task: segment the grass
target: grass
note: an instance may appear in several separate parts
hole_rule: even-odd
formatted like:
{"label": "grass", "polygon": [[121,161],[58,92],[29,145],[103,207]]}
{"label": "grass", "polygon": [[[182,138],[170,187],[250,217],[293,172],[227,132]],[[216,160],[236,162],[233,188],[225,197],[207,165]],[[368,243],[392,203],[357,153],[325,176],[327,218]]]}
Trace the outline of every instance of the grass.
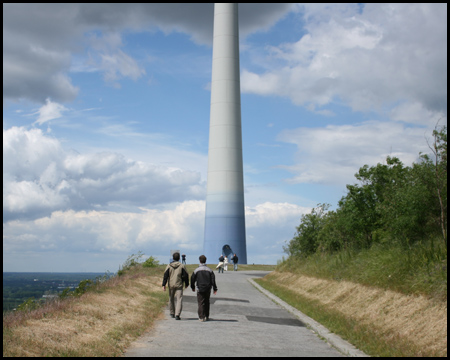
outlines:
{"label": "grass", "polygon": [[[239,265],[238,271],[265,270],[277,270],[257,282],[262,286],[372,356],[447,356],[447,271],[446,248],[431,243],[416,245],[408,249],[377,246],[360,252],[344,252],[332,255],[317,254],[306,259],[289,259],[278,265]],[[3,314],[3,356],[120,356],[129,344],[147,330],[160,315],[168,299],[167,292],[161,292],[161,281],[166,264],[153,268],[144,268],[138,265],[111,279],[94,287],[78,298],[58,299],[34,310]],[[187,268],[189,276],[199,264],[188,264]],[[216,264],[208,265],[214,270]]]}
{"label": "grass", "polygon": [[442,242],[433,242],[429,241],[416,244],[408,248],[394,245],[388,246],[376,245],[369,249],[358,251],[348,250],[333,254],[317,253],[305,259],[290,258],[277,266],[277,270],[303,274],[326,279],[341,280],[346,280],[369,286],[374,286],[400,292],[404,294],[419,294],[446,301],[447,297],[447,250]]}
{"label": "grass", "polygon": [[384,356],[403,356],[403,354],[396,353],[395,351],[376,351],[377,343],[374,339],[374,335],[368,326],[360,326],[354,321],[338,313],[318,304],[313,301],[301,296],[294,292],[289,291],[266,279],[255,279],[256,282],[295,308],[300,309],[305,314],[319,322],[331,331],[337,334],[344,339],[349,341],[358,348],[371,355]]}
{"label": "grass", "polygon": [[264,278],[254,280],[271,292],[351,343],[361,350],[372,356],[445,356],[447,352],[447,338],[446,303],[436,303],[424,297],[408,296],[394,292],[381,289],[369,288],[361,285],[343,281],[326,280],[303,276],[296,274],[274,272]]}
{"label": "grass", "polygon": [[3,356],[59,356],[81,357],[94,356],[120,356],[128,345],[150,327],[155,319],[161,314],[162,309],[167,303],[168,294],[161,291],[161,281],[164,267],[160,267],[147,269],[137,266],[119,277],[113,278],[90,290],[78,298],[59,299],[48,303],[44,306],[31,311],[3,314]]}
{"label": "grass", "polygon": [[375,246],[370,249],[357,252],[348,251],[335,254],[316,254],[307,258],[291,258],[279,264],[276,271],[262,279],[255,280],[262,286],[296,308],[325,326],[371,356],[447,356],[447,262],[445,245],[431,242],[419,243],[406,249],[398,246]]}
{"label": "grass", "polygon": [[[133,265],[128,270],[122,271],[123,275],[115,277],[89,288],[87,292],[79,297],[71,297],[49,301],[43,305],[31,310],[5,313],[3,317],[3,356],[11,357],[36,356],[78,357],[121,356],[128,345],[146,331],[160,315],[168,300],[168,292],[163,292],[161,286],[165,265],[149,268],[145,268],[139,265]],[[239,265],[239,271],[258,270],[273,270],[275,265]],[[187,269],[190,276],[199,264],[188,264]],[[216,265],[208,265],[214,270]]]}

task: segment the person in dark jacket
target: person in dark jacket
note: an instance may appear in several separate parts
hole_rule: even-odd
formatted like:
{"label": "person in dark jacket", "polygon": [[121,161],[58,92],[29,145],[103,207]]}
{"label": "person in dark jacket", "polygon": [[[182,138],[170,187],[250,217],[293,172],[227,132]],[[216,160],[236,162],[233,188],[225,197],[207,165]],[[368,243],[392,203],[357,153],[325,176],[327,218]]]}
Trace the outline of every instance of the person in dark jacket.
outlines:
{"label": "person in dark jacket", "polygon": [[218,273],[222,272],[223,274],[224,268],[224,257],[225,256],[221,255],[218,260],[219,260],[219,262],[217,266],[216,265],[216,269],[218,269]]}
{"label": "person in dark jacket", "polygon": [[231,260],[233,261],[234,267],[234,271],[237,271],[238,257],[235,253]]}
{"label": "person in dark jacket", "polygon": [[210,310],[210,301],[211,287],[213,290],[215,296],[218,289],[216,285],[214,272],[210,268],[206,266],[206,258],[203,254],[199,257],[200,265],[198,268],[193,271],[191,278],[191,288],[194,292],[196,286],[197,290],[198,312],[199,320],[203,322],[209,320]]}
{"label": "person in dark jacket", "polygon": [[164,291],[166,291],[166,287],[167,281],[169,288],[169,304],[170,316],[176,320],[180,320],[180,316],[182,309],[183,287],[183,283],[185,283],[185,288],[189,287],[189,276],[184,265],[179,262],[180,258],[180,254],[178,252],[173,254],[173,262],[168,265],[164,273],[163,283],[162,284]]}

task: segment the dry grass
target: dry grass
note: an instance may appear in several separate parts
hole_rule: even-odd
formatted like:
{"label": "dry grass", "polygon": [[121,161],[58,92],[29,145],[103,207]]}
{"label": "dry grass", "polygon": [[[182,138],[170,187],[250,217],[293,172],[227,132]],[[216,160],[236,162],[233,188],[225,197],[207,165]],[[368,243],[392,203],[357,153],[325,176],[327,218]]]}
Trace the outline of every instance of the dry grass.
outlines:
{"label": "dry grass", "polygon": [[274,272],[266,277],[268,281],[335,312],[342,314],[345,318],[350,319],[359,325],[369,328],[382,340],[388,342],[393,339],[398,342],[413,344],[416,352],[415,356],[447,356],[447,302],[434,300],[420,295],[407,295],[392,291],[370,287],[346,281],[337,281],[321,279],[287,272]]}
{"label": "dry grass", "polygon": [[166,294],[161,291],[161,274],[150,274],[146,272],[115,278],[98,291],[89,291],[79,298],[56,302],[48,305],[47,309],[39,309],[27,314],[16,314],[4,317],[3,330],[3,356],[120,356],[128,344],[149,328],[153,321],[160,313],[162,308],[167,303]]}

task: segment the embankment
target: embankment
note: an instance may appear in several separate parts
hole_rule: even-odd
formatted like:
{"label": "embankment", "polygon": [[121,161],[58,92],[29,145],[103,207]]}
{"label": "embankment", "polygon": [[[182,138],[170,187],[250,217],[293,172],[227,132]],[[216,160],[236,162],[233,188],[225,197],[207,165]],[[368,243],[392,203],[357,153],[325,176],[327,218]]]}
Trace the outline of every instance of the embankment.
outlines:
{"label": "embankment", "polygon": [[[327,280],[286,272],[280,272],[274,271],[263,280],[263,284],[270,284],[283,290],[285,294],[290,294],[294,298],[300,299],[313,305],[320,311],[337,314],[341,317],[347,319],[347,323],[352,324],[359,328],[364,329],[383,342],[409,347],[408,351],[416,356],[447,356],[447,302],[431,299],[424,296],[401,294],[393,291],[369,287],[346,281],[339,281]],[[360,344],[353,344],[368,353]],[[318,318],[311,316],[320,322]]]}
{"label": "embankment", "polygon": [[162,270],[155,273],[150,272],[132,273],[111,279],[94,291],[90,291],[77,298],[54,301],[39,309],[26,313],[19,313],[3,316],[3,356],[26,357],[35,357],[62,356],[77,357],[120,356],[128,345],[150,327],[153,322],[159,315],[167,302],[167,295],[161,291]]}

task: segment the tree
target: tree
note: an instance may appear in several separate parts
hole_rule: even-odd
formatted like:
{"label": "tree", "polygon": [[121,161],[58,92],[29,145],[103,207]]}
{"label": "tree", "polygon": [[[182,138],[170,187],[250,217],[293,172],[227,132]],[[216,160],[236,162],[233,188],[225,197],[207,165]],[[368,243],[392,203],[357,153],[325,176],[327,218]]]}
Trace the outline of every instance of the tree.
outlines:
{"label": "tree", "polygon": [[349,244],[353,238],[353,233],[351,225],[348,222],[350,218],[343,216],[341,208],[335,211],[329,211],[324,219],[322,227],[318,235],[318,250],[324,252],[334,252],[348,248]]}
{"label": "tree", "polygon": [[427,179],[426,184],[428,187],[434,194],[439,207],[439,221],[440,229],[446,248],[447,246],[447,126],[441,126],[440,128],[436,126],[433,132],[433,143],[428,145],[433,154],[433,160],[428,154],[420,154],[423,163],[423,167],[429,167],[433,172],[433,179]]}
{"label": "tree", "polygon": [[338,210],[327,212],[329,205],[320,204],[308,214],[302,216],[300,225],[296,228],[297,232],[283,250],[290,255],[298,255],[307,256],[314,253],[318,250],[331,252],[350,247],[356,250],[371,247],[374,242],[388,243],[394,241],[408,247],[415,242],[431,240],[441,233],[447,248],[447,130],[445,125],[433,131],[433,143],[429,145],[432,155],[420,154],[420,161],[411,167],[405,166],[397,157],[387,157],[385,163],[370,167],[364,164],[355,175],[359,183],[347,185],[347,194],[340,199]]}
{"label": "tree", "polygon": [[319,234],[325,222],[326,213],[330,206],[329,204],[318,204],[317,208],[313,208],[310,214],[301,215],[301,223],[296,229],[297,231],[293,239],[291,239],[287,247],[284,247],[284,251],[290,256],[307,256],[316,252],[319,244]]}
{"label": "tree", "polygon": [[352,234],[349,240],[354,248],[366,248],[370,247],[373,241],[373,232],[379,228],[381,219],[380,209],[379,205],[383,202],[386,195],[386,191],[389,187],[392,180],[392,170],[395,166],[402,165],[400,161],[396,158],[388,159],[388,165],[379,164],[373,167],[365,165],[354,175],[361,184],[347,185],[348,194],[339,201],[339,214],[341,218],[340,222],[345,232]]}

